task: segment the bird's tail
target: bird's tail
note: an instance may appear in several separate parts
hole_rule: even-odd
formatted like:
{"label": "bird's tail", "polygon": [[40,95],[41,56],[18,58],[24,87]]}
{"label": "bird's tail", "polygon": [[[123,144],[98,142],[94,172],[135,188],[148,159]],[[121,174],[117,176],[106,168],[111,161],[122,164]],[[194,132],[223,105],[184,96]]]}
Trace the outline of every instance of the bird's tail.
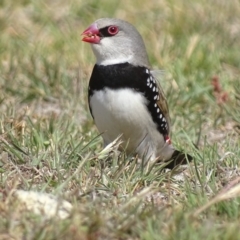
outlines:
{"label": "bird's tail", "polygon": [[167,168],[172,169],[176,167],[177,166],[185,164],[187,164],[187,163],[192,161],[193,159],[194,158],[190,155],[183,152],[181,152],[177,150],[175,150],[171,158],[168,162],[168,164],[164,167]]}

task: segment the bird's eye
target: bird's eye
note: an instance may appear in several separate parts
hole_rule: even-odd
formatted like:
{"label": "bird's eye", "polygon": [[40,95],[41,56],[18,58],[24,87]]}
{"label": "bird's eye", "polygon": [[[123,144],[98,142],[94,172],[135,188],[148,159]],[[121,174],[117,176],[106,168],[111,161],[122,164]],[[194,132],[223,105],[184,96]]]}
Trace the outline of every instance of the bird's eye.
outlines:
{"label": "bird's eye", "polygon": [[108,29],[108,33],[111,35],[116,35],[117,34],[119,30],[117,26],[109,26]]}

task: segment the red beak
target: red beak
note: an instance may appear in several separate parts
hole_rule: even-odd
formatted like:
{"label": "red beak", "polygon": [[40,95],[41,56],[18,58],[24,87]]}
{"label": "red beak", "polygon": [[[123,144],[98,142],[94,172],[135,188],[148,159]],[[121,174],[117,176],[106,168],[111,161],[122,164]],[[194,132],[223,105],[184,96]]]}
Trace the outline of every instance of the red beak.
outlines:
{"label": "red beak", "polygon": [[81,35],[83,35],[82,41],[88,42],[91,43],[98,44],[100,41],[101,40],[100,33],[97,27],[96,23],[94,23],[88,27]]}

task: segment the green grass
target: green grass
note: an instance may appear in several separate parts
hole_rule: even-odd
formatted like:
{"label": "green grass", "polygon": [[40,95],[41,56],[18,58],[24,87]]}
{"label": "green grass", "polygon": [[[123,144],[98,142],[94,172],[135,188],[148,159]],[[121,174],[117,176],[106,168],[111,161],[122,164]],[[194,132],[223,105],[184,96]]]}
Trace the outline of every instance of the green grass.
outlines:
{"label": "green grass", "polygon": [[[0,2],[0,205],[0,239],[179,239],[206,239],[238,239],[240,232],[239,226],[240,210],[239,185],[240,135],[240,87],[239,83],[240,71],[240,25],[239,21],[240,9],[240,1],[191,1],[187,0],[139,1],[100,1],[95,0],[85,1],[32,1],[28,0],[6,1]],[[172,124],[172,140],[176,147],[192,154],[196,160],[186,168],[180,168],[170,172],[161,170],[161,166],[143,166],[128,156],[118,153],[115,146],[103,152],[101,139],[94,125],[88,109],[87,96],[88,81],[95,60],[90,48],[86,43],[81,42],[81,32],[95,20],[102,17],[115,17],[127,20],[137,27],[145,41],[153,69],[164,69],[164,77],[160,80],[168,99]],[[31,212],[19,209],[11,196],[14,189],[31,190],[45,192],[60,196],[73,204],[74,211],[67,220],[52,219],[48,220]],[[212,82],[213,77],[218,77],[223,92],[214,92]],[[228,95],[227,101],[219,103],[224,92]]]}

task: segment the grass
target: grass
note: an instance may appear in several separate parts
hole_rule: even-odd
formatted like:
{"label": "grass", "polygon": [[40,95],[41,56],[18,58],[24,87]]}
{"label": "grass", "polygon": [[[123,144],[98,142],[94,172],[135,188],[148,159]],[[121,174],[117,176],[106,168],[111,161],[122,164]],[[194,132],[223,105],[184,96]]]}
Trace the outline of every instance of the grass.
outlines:
{"label": "grass", "polygon": [[[240,29],[239,25],[240,5],[238,1],[200,1],[176,0],[166,1],[100,1],[40,1],[21,0],[17,1],[1,1],[0,8],[0,165],[0,239],[170,239],[237,239],[240,233],[239,227],[240,207],[239,189],[240,131],[240,87],[239,83],[240,69]],[[136,26],[144,38],[153,68],[165,70],[161,83],[167,95],[172,121],[172,139],[175,146],[192,154],[196,160],[186,168],[180,168],[173,171],[162,171],[160,166],[142,166],[128,156],[118,153],[115,146],[109,149],[102,150],[101,140],[88,110],[87,97],[88,80],[95,60],[89,46],[81,41],[81,32],[95,20],[101,17],[115,17],[127,20]],[[55,218],[49,219],[19,208],[12,196],[13,189],[31,190],[50,193],[72,202],[73,210],[69,218],[62,220]]]}

